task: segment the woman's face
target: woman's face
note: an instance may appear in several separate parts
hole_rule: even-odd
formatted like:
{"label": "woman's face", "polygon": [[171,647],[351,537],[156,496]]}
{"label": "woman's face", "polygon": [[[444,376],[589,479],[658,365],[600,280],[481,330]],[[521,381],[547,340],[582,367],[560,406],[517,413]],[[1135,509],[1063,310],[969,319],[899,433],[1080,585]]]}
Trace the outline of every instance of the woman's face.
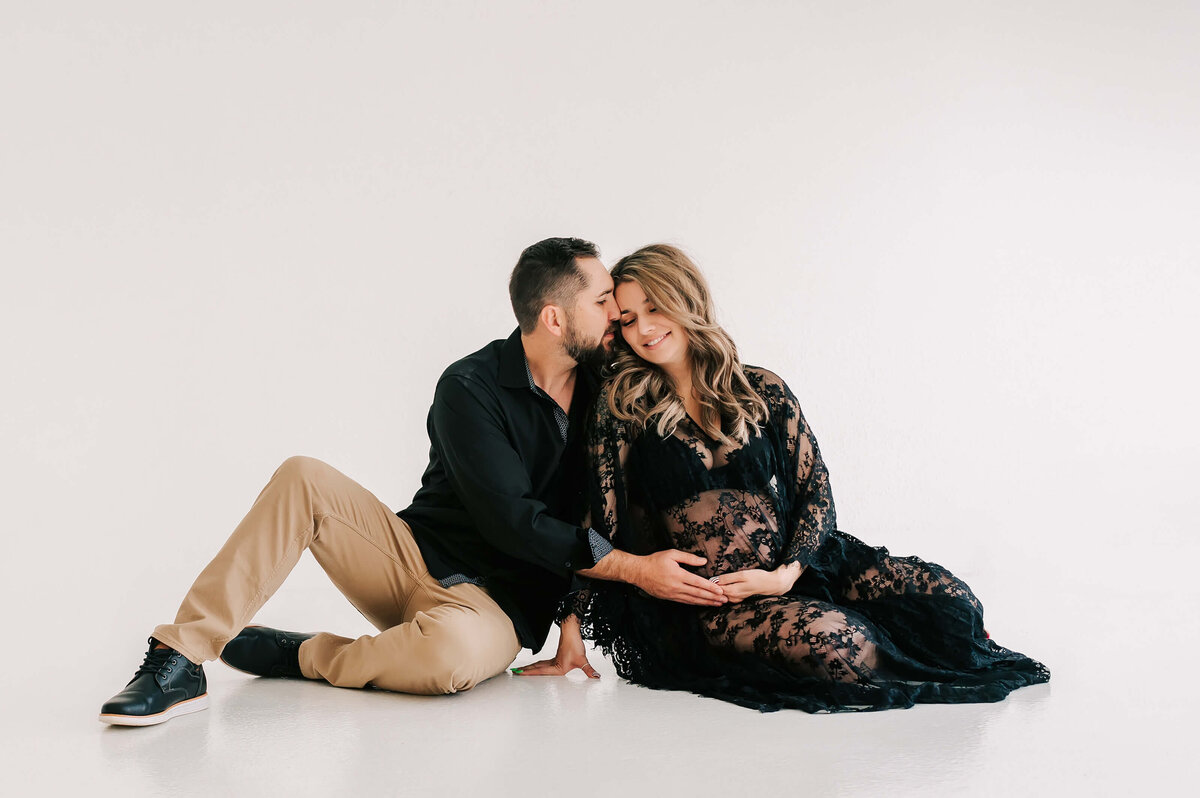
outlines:
{"label": "woman's face", "polygon": [[621,332],[624,340],[638,356],[660,367],[668,367],[684,363],[688,356],[688,341],[686,332],[682,327],[657,311],[638,283],[630,281],[618,284],[615,289],[615,298],[620,311]]}

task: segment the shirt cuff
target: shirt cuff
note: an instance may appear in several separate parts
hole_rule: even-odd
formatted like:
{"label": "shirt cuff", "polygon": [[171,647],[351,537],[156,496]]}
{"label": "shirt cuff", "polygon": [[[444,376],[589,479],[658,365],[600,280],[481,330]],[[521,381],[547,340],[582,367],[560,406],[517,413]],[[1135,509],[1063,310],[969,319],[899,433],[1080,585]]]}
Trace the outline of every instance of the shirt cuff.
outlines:
{"label": "shirt cuff", "polygon": [[605,538],[593,529],[589,527],[587,537],[593,560],[593,566],[599,563],[601,559],[613,551],[613,545]]}

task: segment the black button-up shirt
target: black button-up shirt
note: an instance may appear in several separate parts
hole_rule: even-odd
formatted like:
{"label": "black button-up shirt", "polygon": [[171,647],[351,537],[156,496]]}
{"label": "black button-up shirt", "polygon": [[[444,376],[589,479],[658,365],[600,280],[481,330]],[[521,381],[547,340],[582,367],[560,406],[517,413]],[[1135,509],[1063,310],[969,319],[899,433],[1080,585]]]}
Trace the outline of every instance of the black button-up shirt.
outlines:
{"label": "black button-up shirt", "polygon": [[498,340],[449,366],[439,379],[427,423],[431,443],[430,461],[411,505],[396,514],[408,523],[433,577],[447,583],[468,581],[481,583],[511,618],[522,645],[535,651],[543,645],[559,599],[569,590],[571,572],[591,567],[610,549],[599,535],[578,525],[584,511],[584,427],[597,387],[595,378],[582,367],[577,373],[574,395],[563,434],[561,408],[532,382],[518,329],[506,340]]}

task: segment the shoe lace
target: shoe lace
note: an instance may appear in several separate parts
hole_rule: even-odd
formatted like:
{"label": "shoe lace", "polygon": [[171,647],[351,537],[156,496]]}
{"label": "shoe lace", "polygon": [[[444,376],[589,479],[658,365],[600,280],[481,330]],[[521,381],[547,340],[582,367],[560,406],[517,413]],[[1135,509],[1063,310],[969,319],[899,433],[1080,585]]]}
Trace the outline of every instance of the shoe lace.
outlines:
{"label": "shoe lace", "polygon": [[146,673],[152,674],[156,674],[164,667],[171,656],[175,653],[173,649],[167,648],[151,648],[147,653],[144,661],[135,674],[134,678]]}
{"label": "shoe lace", "polygon": [[295,671],[299,670],[298,650],[303,641],[291,637],[287,635],[278,635],[276,640],[283,662],[284,667],[289,670]]}
{"label": "shoe lace", "polygon": [[289,635],[275,635],[275,641],[281,660],[277,667],[278,671],[293,676],[300,671],[300,643],[305,642]]}

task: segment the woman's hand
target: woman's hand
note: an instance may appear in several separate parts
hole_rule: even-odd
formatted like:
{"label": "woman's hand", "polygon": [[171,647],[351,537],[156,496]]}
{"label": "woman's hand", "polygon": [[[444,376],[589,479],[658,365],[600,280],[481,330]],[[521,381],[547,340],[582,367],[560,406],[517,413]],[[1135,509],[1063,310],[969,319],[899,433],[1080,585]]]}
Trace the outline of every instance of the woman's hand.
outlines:
{"label": "woman's hand", "polygon": [[563,676],[579,667],[589,678],[600,679],[600,674],[594,670],[588,661],[578,619],[574,616],[570,616],[563,620],[560,629],[560,638],[556,654],[553,659],[539,661],[527,666],[511,669],[514,674],[525,676],[532,675],[554,675]]}
{"label": "woman's hand", "polygon": [[756,595],[782,595],[791,589],[803,570],[799,563],[793,562],[770,571],[759,569],[752,569],[720,575],[715,581],[724,589],[725,595],[730,603],[737,603]]}

